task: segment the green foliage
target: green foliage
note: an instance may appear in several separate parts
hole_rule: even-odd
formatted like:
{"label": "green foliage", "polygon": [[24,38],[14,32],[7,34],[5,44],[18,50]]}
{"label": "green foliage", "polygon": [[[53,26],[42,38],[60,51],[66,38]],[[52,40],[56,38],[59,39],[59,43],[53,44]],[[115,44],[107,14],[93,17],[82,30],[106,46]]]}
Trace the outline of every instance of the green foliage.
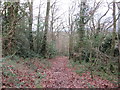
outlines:
{"label": "green foliage", "polygon": [[43,75],[39,72],[37,72],[37,76],[41,79],[42,79],[46,77],[46,73],[45,75]]}
{"label": "green foliage", "polygon": [[72,67],[76,67],[75,66],[80,64],[80,62],[78,61],[74,62],[73,60],[70,60],[70,62],[69,66],[71,63]]}
{"label": "green foliage", "polygon": [[[94,78],[94,75],[98,75],[104,79],[106,79],[112,82],[112,83],[116,83],[117,81],[118,73],[118,69],[117,58],[114,58],[117,57],[119,52],[118,53],[118,48],[115,48],[114,51],[114,57],[110,57],[112,56],[110,54],[111,50],[111,46],[112,40],[111,33],[106,35],[104,33],[100,32],[98,33],[100,34],[94,35],[96,34],[89,36],[87,36],[87,35],[83,37],[83,41],[81,43],[84,45],[80,48],[80,43],[79,45],[78,41],[74,48],[75,54],[76,52],[79,56],[81,52],[81,61],[79,57],[74,56],[73,60],[75,58],[77,59],[75,60],[74,60],[70,63],[72,64],[68,66],[72,67],[71,66],[76,68],[75,71],[77,73],[80,75],[82,75],[82,73],[90,72],[91,76],[91,78]],[[81,49],[80,53],[79,50],[80,49]],[[77,65],[76,63],[77,61]],[[91,87],[90,85],[89,87]]]}
{"label": "green foliage", "polygon": [[37,83],[36,88],[44,88],[39,84],[38,85]]}
{"label": "green foliage", "polygon": [[90,84],[91,83],[87,83],[89,89],[90,88],[95,88],[95,86]]}
{"label": "green foliage", "polygon": [[82,73],[87,73],[85,72],[89,69],[85,68],[81,68],[83,69],[75,70],[75,71],[77,74],[82,75]]}
{"label": "green foliage", "polygon": [[52,58],[56,56],[57,54],[57,50],[56,50],[54,42],[52,42],[48,44],[47,47],[47,52],[48,58]]}
{"label": "green foliage", "polygon": [[[112,36],[111,35],[107,35],[104,41],[101,45],[100,47],[100,51],[107,54],[107,55],[111,55],[111,51],[112,43],[111,45],[112,41]],[[117,48],[116,46],[114,49],[114,55],[116,58],[119,54],[118,46]],[[115,43],[116,42],[115,45],[117,46],[118,42],[117,41],[118,41],[116,37]]]}
{"label": "green foliage", "polygon": [[[40,87],[42,88],[41,84],[40,86],[41,79],[45,78],[46,76],[46,74],[42,75],[44,74],[40,74],[42,73],[44,68],[46,68],[50,67],[50,63],[48,61],[44,60],[35,59],[34,57],[34,59],[26,58],[25,60],[22,58],[20,58],[16,56],[8,56],[4,58],[3,59],[3,63],[2,68],[3,72],[2,73],[5,80],[7,79],[8,80],[3,83],[7,83],[9,84],[13,83],[14,86],[18,88],[20,88],[22,85],[25,89],[25,83],[31,83],[37,87],[35,88],[40,88]],[[22,79],[24,79],[25,76],[27,79],[31,80],[30,78],[34,78],[33,80],[35,81],[33,82],[29,81],[29,82],[24,80],[23,82],[19,81]],[[40,67],[35,64],[37,63],[34,63],[35,61],[40,64],[37,65],[41,65]],[[35,73],[34,75],[36,76],[31,76],[31,72]],[[39,71],[36,72],[36,71],[39,67]],[[23,72],[25,71],[22,72],[23,69],[27,71]],[[11,86],[7,86],[5,87],[9,87]],[[26,87],[28,87],[27,85]],[[27,69],[24,69],[25,68]]]}
{"label": "green foliage", "polygon": [[[3,75],[5,75],[5,76],[16,77],[16,74],[10,71],[10,69],[13,69],[13,67],[7,67],[5,65],[3,65],[3,70],[4,72],[3,72]],[[9,70],[8,70],[9,69]]]}
{"label": "green foliage", "polygon": [[77,74],[82,75],[82,74],[87,72],[90,71],[90,67],[92,69],[92,73],[93,75],[97,75],[104,79],[106,79],[112,82],[113,83],[117,83],[118,77],[117,79],[118,71],[115,71],[116,70],[118,70],[117,64],[116,66],[115,64],[116,63],[112,64],[115,69],[114,71],[114,73],[110,73],[112,72],[108,69],[110,65],[108,66],[104,65],[99,62],[96,62],[99,64],[95,64],[97,65],[92,67],[90,62],[88,63],[87,64],[84,60],[82,63],[77,62],[79,61],[75,62],[72,60],[71,59],[68,67],[75,67],[76,68],[75,71]]}
{"label": "green foliage", "polygon": [[[43,57],[41,51],[42,51],[41,48],[42,44],[43,46],[42,40],[43,42],[44,31],[42,31],[44,27],[44,25],[43,21],[40,21],[38,30],[33,30],[30,34],[30,32],[29,28],[30,24],[29,19],[31,18],[28,18],[29,14],[27,8],[28,10],[29,4],[27,3],[19,3],[19,1],[17,6],[16,3],[6,2],[4,3],[5,13],[1,14],[3,15],[2,25],[2,29],[3,45],[3,53],[4,57],[12,55],[15,55],[19,57],[28,58],[35,58],[33,57],[41,58]],[[51,43],[47,45],[48,53],[47,51],[48,57],[49,58],[53,58],[56,54],[57,53],[54,47],[55,47],[55,44],[53,43]],[[32,38],[34,45],[32,45],[34,49],[31,50],[31,44],[30,42],[32,41],[29,39]],[[9,9],[13,7],[11,5],[12,3],[15,10],[15,12],[13,9]],[[16,16],[13,18],[15,19],[10,18],[11,16],[12,15]],[[15,20],[15,24],[16,25],[12,25],[11,21],[12,22],[14,23]],[[31,36],[30,38],[30,36],[32,32],[33,39]],[[13,12],[9,11],[12,10]],[[7,7],[9,6],[9,8]]]}

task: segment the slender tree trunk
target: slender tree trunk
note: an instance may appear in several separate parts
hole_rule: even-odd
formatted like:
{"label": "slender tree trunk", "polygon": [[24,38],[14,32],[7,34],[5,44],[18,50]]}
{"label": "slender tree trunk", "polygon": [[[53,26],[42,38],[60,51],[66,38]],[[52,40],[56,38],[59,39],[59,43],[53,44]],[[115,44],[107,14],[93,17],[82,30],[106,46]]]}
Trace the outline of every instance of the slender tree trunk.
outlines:
{"label": "slender tree trunk", "polygon": [[71,32],[69,36],[69,59],[73,58],[73,29],[72,31],[73,28],[71,24]]}
{"label": "slender tree trunk", "polygon": [[54,13],[52,13],[52,18],[50,26],[51,36],[52,41],[54,41],[54,35],[53,28],[54,22],[53,24],[54,16],[53,18]]}
{"label": "slender tree trunk", "polygon": [[70,13],[70,10],[69,12],[69,28],[70,26],[69,30],[70,28],[69,39],[69,59],[73,58],[73,24],[72,17]]}
{"label": "slender tree trunk", "polygon": [[[118,22],[118,46],[119,52],[118,65],[118,88],[120,88],[120,17],[119,15]],[[118,9],[118,13],[120,16],[120,2],[117,3]]]}
{"label": "slender tree trunk", "polygon": [[29,40],[30,46],[30,50],[34,50],[33,41],[32,26],[33,22],[33,0],[30,1],[32,2],[28,2],[29,4],[29,19],[28,17],[29,23]]}
{"label": "slender tree trunk", "polygon": [[116,17],[115,13],[116,13],[115,0],[113,0],[113,28],[112,37],[111,50],[111,55],[114,56],[114,52],[115,44],[116,30]]}
{"label": "slender tree trunk", "polygon": [[50,0],[47,0],[47,7],[45,21],[45,32],[44,33],[42,47],[41,52],[46,59],[47,53],[47,40],[48,26],[49,18],[50,4]]}
{"label": "slender tree trunk", "polygon": [[[2,11],[1,13],[2,9],[1,11],[2,6],[1,5],[2,1],[0,1],[0,60],[4,59],[2,57],[2,16],[1,18],[2,15]],[[2,62],[1,64],[0,69],[1,73],[0,71],[0,76],[2,76],[2,74],[3,68],[2,70],[3,66],[2,68]],[[2,82],[2,77],[0,77],[0,82]],[[0,87],[1,86],[4,84],[0,83]],[[1,88],[2,90],[2,87]]]}
{"label": "slender tree trunk", "polygon": [[[119,16],[118,23],[118,33],[119,45],[119,54],[120,52],[120,18]],[[118,12],[120,16],[120,2],[118,2]]]}
{"label": "slender tree trunk", "polygon": [[40,38],[39,40],[40,28],[40,13],[41,5],[40,3],[39,8],[38,18],[37,25],[37,43],[36,50],[38,54],[39,52],[39,46],[40,48],[39,42]]}

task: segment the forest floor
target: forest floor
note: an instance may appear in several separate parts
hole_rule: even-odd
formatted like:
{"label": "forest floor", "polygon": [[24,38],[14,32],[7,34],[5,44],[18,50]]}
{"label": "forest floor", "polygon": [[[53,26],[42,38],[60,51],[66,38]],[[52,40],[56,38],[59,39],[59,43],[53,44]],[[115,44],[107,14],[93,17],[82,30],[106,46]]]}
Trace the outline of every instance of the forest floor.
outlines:
{"label": "forest floor", "polygon": [[3,60],[3,65],[2,80],[3,88],[10,88],[8,87],[17,88],[38,88],[112,88],[116,87],[114,84],[107,80],[104,80],[98,76],[94,76],[94,80],[93,78],[92,80],[89,72],[84,73],[83,72],[81,76],[75,72],[75,68],[67,66],[71,63],[70,62],[68,59],[68,57],[64,57],[64,56],[62,57],[57,57],[52,59],[44,60],[35,59],[31,59],[9,60]]}
{"label": "forest floor", "polygon": [[67,57],[58,57],[56,58],[48,60],[50,61],[52,66],[51,67],[50,69],[46,69],[44,72],[47,74],[46,78],[42,79],[41,85],[43,86],[41,87],[48,88],[113,88],[115,87],[112,83],[107,80],[104,80],[98,76],[94,76],[94,77],[92,80],[90,73],[88,72],[84,73],[80,76],[73,71],[75,71],[74,69],[76,68],[70,67],[72,68],[68,67],[69,61]]}

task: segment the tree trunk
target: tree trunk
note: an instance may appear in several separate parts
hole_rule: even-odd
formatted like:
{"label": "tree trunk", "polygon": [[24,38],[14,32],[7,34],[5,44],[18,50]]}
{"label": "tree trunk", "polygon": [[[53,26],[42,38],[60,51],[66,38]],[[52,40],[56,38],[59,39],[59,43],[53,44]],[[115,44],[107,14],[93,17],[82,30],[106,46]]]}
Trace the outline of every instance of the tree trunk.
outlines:
{"label": "tree trunk", "polygon": [[79,49],[79,53],[80,57],[79,58],[81,61],[82,57],[82,50],[83,44],[83,40],[85,33],[85,29],[84,31],[85,25],[84,21],[85,23],[85,16],[84,18],[85,12],[85,10],[86,6],[85,8],[86,4],[86,0],[82,1],[84,0],[81,1],[80,14],[80,19],[78,23],[79,24],[78,33],[79,39],[78,43]]}
{"label": "tree trunk", "polygon": [[116,11],[115,4],[115,0],[113,0],[113,28],[112,37],[111,50],[111,55],[114,56],[114,52],[115,44],[116,30],[116,14],[115,16]]}
{"label": "tree trunk", "polygon": [[40,13],[41,5],[40,7],[41,3],[39,6],[39,9],[38,17],[37,26],[37,39],[36,37],[37,41],[37,42],[36,46],[37,44],[36,48],[36,52],[39,53],[39,46],[40,48],[39,42],[40,38],[39,40],[40,28]]}
{"label": "tree trunk", "polygon": [[[1,5],[2,1],[0,1],[0,60],[3,60],[2,57],[3,59],[2,54],[2,16],[1,18],[2,14],[2,6]],[[3,69],[2,64],[1,62],[0,71],[1,71],[0,74],[2,76],[2,72],[3,71],[2,67]],[[0,78],[0,82],[2,82],[2,78],[1,76]],[[4,84],[0,83],[0,87],[1,86]]]}
{"label": "tree trunk", "polygon": [[73,24],[72,17],[69,11],[69,28],[70,26],[69,30],[70,28],[69,39],[69,59],[72,59],[73,57]]}
{"label": "tree trunk", "polygon": [[73,33],[71,31],[71,34],[69,36],[69,59],[73,58]]}
{"label": "tree trunk", "polygon": [[[119,16],[118,23],[118,33],[119,45],[119,56],[120,54],[120,18]],[[118,12],[120,16],[120,2],[118,2]]]}
{"label": "tree trunk", "polygon": [[[119,16],[118,23],[118,34],[119,44],[118,42],[119,53],[118,66],[118,73],[119,71],[118,78],[118,83],[119,81],[118,86],[120,89],[120,18]],[[117,6],[118,4],[118,12],[120,16],[120,2],[118,2]]]}
{"label": "tree trunk", "polygon": [[[19,2],[16,2],[12,3],[8,2],[10,3],[8,8],[7,7],[6,9],[7,5],[5,5],[5,12],[2,24],[2,28],[3,26],[2,30],[3,36],[5,34],[5,36],[2,37],[4,38],[3,41],[3,52],[4,56],[8,55],[12,55],[15,54],[16,50],[15,52],[16,42],[15,37],[15,33],[17,29],[16,25],[16,21],[18,18],[18,10]],[[8,3],[7,1],[6,4],[8,4]],[[7,34],[7,37],[6,35]]]}
{"label": "tree trunk", "polygon": [[47,0],[47,7],[45,21],[45,30],[43,38],[42,46],[41,53],[44,57],[45,59],[47,55],[47,40],[48,26],[49,18],[50,4],[50,0]]}
{"label": "tree trunk", "polygon": [[30,50],[33,50],[34,52],[33,39],[32,29],[33,17],[33,0],[30,1],[32,2],[28,2],[29,4],[29,19],[28,17],[29,23],[29,40],[30,46]]}
{"label": "tree trunk", "polygon": [[54,37],[53,24],[54,24],[53,21],[53,15],[52,13],[52,18],[50,27],[51,37],[52,41],[56,40],[54,38]]}

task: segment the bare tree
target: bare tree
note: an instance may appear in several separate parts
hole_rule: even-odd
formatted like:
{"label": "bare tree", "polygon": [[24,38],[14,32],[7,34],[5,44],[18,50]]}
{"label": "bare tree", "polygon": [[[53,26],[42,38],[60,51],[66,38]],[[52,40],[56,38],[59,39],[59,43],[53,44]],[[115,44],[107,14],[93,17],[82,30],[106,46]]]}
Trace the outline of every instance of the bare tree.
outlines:
{"label": "bare tree", "polygon": [[53,4],[51,6],[51,15],[50,28],[51,35],[52,41],[56,40],[54,38],[54,33],[53,29],[54,29],[55,18],[55,14],[58,9],[57,7],[56,9],[56,5],[57,1],[55,0]]}
{"label": "bare tree", "polygon": [[71,2],[75,5],[71,5],[71,7],[69,7],[69,9],[68,14],[69,12],[68,18],[69,24],[68,22],[69,30],[69,59],[73,58],[73,54],[74,50],[73,52],[74,48],[73,50],[74,46],[74,42],[73,44],[74,36],[74,29],[75,31],[74,26],[75,22],[74,18],[73,18],[75,14],[75,11],[76,7],[75,9],[76,3],[77,2]]}
{"label": "bare tree", "polygon": [[108,8],[106,12],[98,19],[98,21],[97,25],[98,23],[97,28],[96,35],[98,35],[101,29],[101,20],[104,19],[102,18],[106,16],[110,9],[109,5],[111,4],[106,5],[108,6]]}
{"label": "bare tree", "polygon": [[56,0],[52,3],[51,8],[51,16],[50,27],[51,37],[52,41],[55,41],[56,39],[55,31],[56,32],[57,30],[58,32],[60,28],[63,23],[62,19],[61,21],[61,16],[65,13],[63,13],[59,15],[58,16],[59,10],[59,8],[57,4],[58,4],[58,1]]}

